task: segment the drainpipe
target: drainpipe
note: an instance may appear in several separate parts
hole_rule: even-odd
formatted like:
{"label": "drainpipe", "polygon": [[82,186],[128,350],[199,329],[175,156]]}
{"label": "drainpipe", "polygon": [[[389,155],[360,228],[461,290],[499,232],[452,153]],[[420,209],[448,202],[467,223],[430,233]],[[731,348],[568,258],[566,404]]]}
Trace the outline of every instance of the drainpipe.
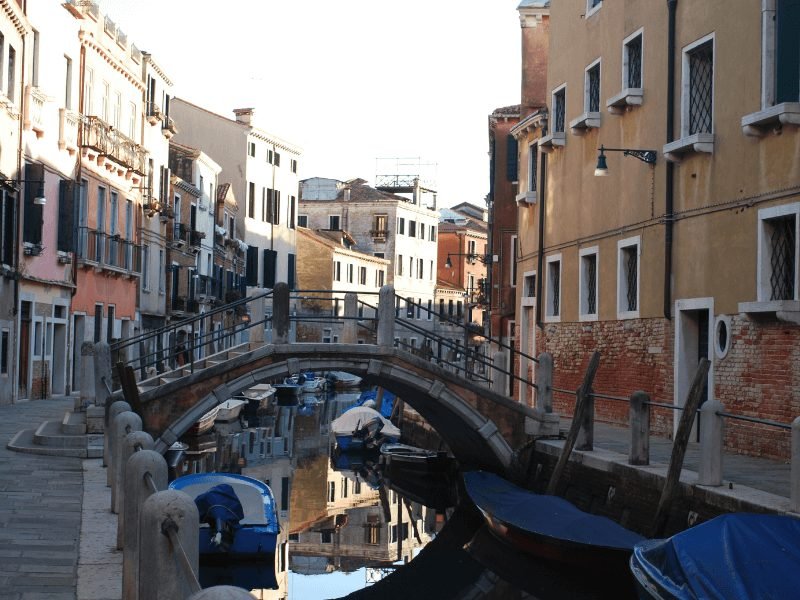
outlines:
{"label": "drainpipe", "polygon": [[[664,316],[667,320],[671,320],[672,296],[672,262],[674,194],[674,163],[667,161],[666,166],[665,199],[665,234],[664,263],[664,291],[663,306]],[[667,105],[666,138],[667,143],[674,141],[675,78],[676,22],[676,12],[678,0],[667,0],[668,14],[668,53],[667,76]]]}
{"label": "drainpipe", "polygon": [[540,192],[539,197],[539,219],[537,269],[536,286],[536,324],[539,329],[543,329],[542,310],[542,295],[544,240],[544,234],[545,230],[544,226],[545,214],[547,154],[541,151],[540,156],[539,185]]}

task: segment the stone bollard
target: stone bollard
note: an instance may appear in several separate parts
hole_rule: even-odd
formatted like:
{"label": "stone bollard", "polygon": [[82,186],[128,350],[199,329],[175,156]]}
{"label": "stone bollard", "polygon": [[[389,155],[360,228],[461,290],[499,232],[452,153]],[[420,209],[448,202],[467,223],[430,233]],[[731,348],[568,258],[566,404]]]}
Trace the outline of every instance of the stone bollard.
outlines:
{"label": "stone bollard", "polygon": [[141,431],[142,427],[142,422],[140,417],[135,413],[129,411],[118,414],[113,421],[111,434],[114,438],[113,445],[113,452],[111,456],[111,468],[113,471],[111,474],[111,510],[114,514],[118,512],[118,498],[117,479],[116,474],[121,469],[120,462],[124,438],[130,433],[134,431]]}
{"label": "stone bollard", "polygon": [[722,470],[724,418],[716,413],[724,411],[722,403],[716,400],[708,400],[700,408],[700,459],[698,471],[698,485],[718,486],[722,485]]}
{"label": "stone bollard", "polygon": [[357,294],[351,292],[344,295],[344,314],[345,320],[343,326],[342,337],[341,342],[347,344],[354,344],[358,342],[357,333],[358,321],[356,320],[358,316],[358,299]]}
{"label": "stone bollard", "polygon": [[83,342],[81,345],[81,353],[80,376],[79,380],[80,386],[79,398],[75,407],[78,411],[84,411],[88,405],[93,403],[95,395],[94,386],[94,365],[93,361],[94,347],[94,342]]}
{"label": "stone bollard", "polygon": [[200,590],[197,580],[199,569],[199,515],[193,499],[183,492],[176,490],[158,491],[146,499],[141,509],[139,538],[141,549],[139,568],[144,577],[139,578],[139,599],[144,600],[170,600],[186,598]]}
{"label": "stone bollard", "polygon": [[109,408],[105,423],[104,434],[104,466],[108,466],[107,473],[107,486],[111,486],[113,482],[113,477],[112,458],[114,450],[114,441],[112,433],[113,422],[117,415],[122,413],[132,411],[132,407],[126,401],[115,401]]}
{"label": "stone bollard", "polygon": [[117,504],[114,511],[118,514],[117,541],[117,549],[121,551],[124,538],[124,515],[125,493],[127,474],[127,467],[130,457],[137,452],[137,447],[142,450],[152,450],[154,445],[154,441],[148,433],[141,431],[133,431],[124,438],[121,445],[120,452],[119,467],[115,474],[115,488],[117,492],[116,496]]}
{"label": "stone bollard", "polygon": [[153,482],[159,491],[166,489],[168,484],[168,467],[163,455],[151,450],[142,450],[132,455],[128,461],[126,471],[123,510],[124,519],[123,550],[123,600],[134,600],[138,597],[140,552],[140,517],[144,501],[155,493],[152,488],[147,473],[151,476]]}
{"label": "stone bollard", "polygon": [[800,416],[793,420],[791,431],[791,460],[790,483],[790,511],[796,513],[800,512]]}
{"label": "stone bollard", "polygon": [[492,363],[493,367],[493,375],[491,379],[491,390],[496,393],[502,395],[506,395],[508,390],[508,375],[507,354],[503,351],[496,351],[493,355],[493,359]]}
{"label": "stone bollard", "polygon": [[395,296],[394,287],[390,285],[383,285],[379,292],[377,335],[377,345],[383,349],[390,349],[394,344],[395,321],[396,317],[395,308]]}
{"label": "stone bollard", "polygon": [[223,585],[207,588],[190,596],[188,600],[252,600],[253,596],[243,588]]}
{"label": "stone bollard", "polygon": [[649,434],[650,414],[649,395],[642,391],[637,391],[632,394],[630,399],[629,418],[630,433],[631,437],[628,462],[632,465],[649,465]]}
{"label": "stone bollard", "polygon": [[[256,343],[263,344],[265,340],[265,322],[264,324],[265,315],[264,298],[262,298],[248,301],[249,307],[249,312],[251,321],[254,325],[249,330],[249,340]],[[258,290],[258,295],[264,292],[258,288],[254,288],[254,290]]]}
{"label": "stone bollard", "polygon": [[93,383],[95,399],[95,404],[99,406],[106,406],[106,401],[111,394],[108,389],[112,386],[112,371],[111,352],[109,344],[105,342],[99,342],[94,344],[93,353]]}
{"label": "stone bollard", "polygon": [[274,344],[285,344],[289,343],[289,336],[291,320],[289,308],[290,300],[290,291],[286,283],[280,282],[274,286],[272,295],[273,301],[273,314],[272,321],[273,327],[272,332],[272,339]]}
{"label": "stone bollard", "polygon": [[552,385],[553,379],[553,361],[551,353],[543,352],[538,357],[538,361],[535,368],[535,382],[537,386],[536,400],[535,407],[547,413],[552,413],[553,399]]}

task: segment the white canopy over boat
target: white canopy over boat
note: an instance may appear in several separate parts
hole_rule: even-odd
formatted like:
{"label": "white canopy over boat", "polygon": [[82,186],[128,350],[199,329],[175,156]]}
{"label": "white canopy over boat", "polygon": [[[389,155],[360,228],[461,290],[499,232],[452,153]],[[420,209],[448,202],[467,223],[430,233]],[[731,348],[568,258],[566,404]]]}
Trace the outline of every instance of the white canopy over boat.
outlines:
{"label": "white canopy over boat", "polygon": [[380,433],[387,437],[395,437],[399,438],[401,434],[400,430],[387,419],[374,409],[366,406],[360,406],[349,409],[331,423],[331,429],[335,435],[347,435],[351,434],[356,430],[376,418],[383,422],[383,427]]}

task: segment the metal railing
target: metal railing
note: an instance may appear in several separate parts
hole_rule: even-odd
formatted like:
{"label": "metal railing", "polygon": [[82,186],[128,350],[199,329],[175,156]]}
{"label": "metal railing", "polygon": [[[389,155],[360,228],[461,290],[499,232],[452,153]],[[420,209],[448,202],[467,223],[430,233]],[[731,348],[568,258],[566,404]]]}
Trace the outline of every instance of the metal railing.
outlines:
{"label": "metal railing", "polygon": [[79,262],[88,262],[102,268],[108,268],[134,274],[141,274],[141,261],[142,247],[130,240],[122,238],[117,234],[112,235],[108,233],[83,226],[78,228],[77,258]]}

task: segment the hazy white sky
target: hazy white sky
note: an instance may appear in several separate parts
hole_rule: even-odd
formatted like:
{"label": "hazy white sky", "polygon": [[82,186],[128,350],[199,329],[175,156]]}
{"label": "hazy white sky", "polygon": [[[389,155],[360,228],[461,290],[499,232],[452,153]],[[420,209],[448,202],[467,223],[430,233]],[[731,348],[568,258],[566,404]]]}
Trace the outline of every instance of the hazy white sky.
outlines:
{"label": "hazy white sky", "polygon": [[378,157],[419,157],[424,163],[435,163],[440,207],[467,201],[482,205],[489,186],[487,117],[494,108],[519,102],[520,34],[516,0],[401,0],[100,0],[101,9],[117,23],[139,49],[150,52],[175,84],[175,95],[231,118],[233,108],[254,106],[258,126],[302,147],[301,177],[363,178],[373,182]]}

